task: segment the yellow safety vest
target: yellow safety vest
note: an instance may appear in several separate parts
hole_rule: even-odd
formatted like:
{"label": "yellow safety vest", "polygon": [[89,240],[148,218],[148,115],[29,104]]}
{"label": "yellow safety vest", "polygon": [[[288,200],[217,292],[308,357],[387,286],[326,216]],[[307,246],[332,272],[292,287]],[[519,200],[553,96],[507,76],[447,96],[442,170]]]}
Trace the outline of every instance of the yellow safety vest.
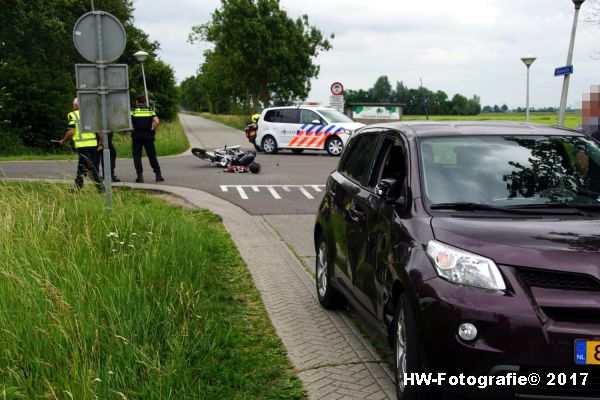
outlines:
{"label": "yellow safety vest", "polygon": [[74,127],[74,133],[73,140],[75,148],[86,147],[97,147],[97,142],[96,133],[92,132],[82,132],[80,129],[81,122],[79,109],[68,114],[69,127]]}

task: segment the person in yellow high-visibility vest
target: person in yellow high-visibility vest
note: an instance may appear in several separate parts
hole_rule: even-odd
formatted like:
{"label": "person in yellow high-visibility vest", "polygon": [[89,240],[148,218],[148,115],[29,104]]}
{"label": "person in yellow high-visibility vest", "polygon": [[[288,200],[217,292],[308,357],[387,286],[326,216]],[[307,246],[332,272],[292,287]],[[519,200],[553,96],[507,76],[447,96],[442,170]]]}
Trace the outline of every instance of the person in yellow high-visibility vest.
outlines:
{"label": "person in yellow high-visibility vest", "polygon": [[79,156],[75,184],[79,188],[83,188],[84,176],[87,176],[94,181],[98,190],[102,192],[103,188],[98,174],[99,162],[99,156],[98,151],[103,149],[102,140],[97,139],[96,133],[90,132],[82,132],[80,118],[80,114],[77,97],[73,102],[73,112],[68,114],[68,128],[63,139],[58,142],[62,145],[72,139]]}

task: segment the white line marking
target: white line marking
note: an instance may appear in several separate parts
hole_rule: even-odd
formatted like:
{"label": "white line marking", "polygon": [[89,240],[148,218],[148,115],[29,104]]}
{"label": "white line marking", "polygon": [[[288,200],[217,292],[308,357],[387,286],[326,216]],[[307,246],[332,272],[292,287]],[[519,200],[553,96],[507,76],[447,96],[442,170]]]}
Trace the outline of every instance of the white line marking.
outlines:
{"label": "white line marking", "polygon": [[239,193],[241,198],[245,200],[249,199],[245,192],[243,188],[244,187],[238,186],[236,187]]}
{"label": "white line marking", "polygon": [[249,200],[246,190],[251,190],[255,193],[259,193],[261,188],[266,188],[270,192],[274,199],[278,200],[283,199],[276,190],[276,188],[281,188],[284,192],[288,193],[292,192],[291,188],[297,188],[308,200],[314,199],[314,196],[306,188],[311,188],[317,192],[323,192],[324,185],[313,185],[307,184],[309,185],[220,185],[221,190],[224,192],[229,192],[229,189],[235,189],[243,200]]}
{"label": "white line marking", "polygon": [[308,199],[314,199],[314,198],[303,186],[299,186],[299,188],[300,192],[304,194]]}
{"label": "white line marking", "polygon": [[267,186],[267,188],[275,199],[281,199],[281,197],[279,195],[272,186]]}

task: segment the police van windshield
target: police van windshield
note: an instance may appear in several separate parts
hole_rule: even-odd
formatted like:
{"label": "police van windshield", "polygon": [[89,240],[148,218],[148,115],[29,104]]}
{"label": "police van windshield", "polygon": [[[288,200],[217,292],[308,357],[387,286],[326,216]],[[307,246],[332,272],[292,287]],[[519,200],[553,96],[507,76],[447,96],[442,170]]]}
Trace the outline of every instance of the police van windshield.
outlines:
{"label": "police van windshield", "polygon": [[597,143],[584,137],[568,136],[464,136],[460,137],[434,137],[422,139],[419,144],[422,186],[430,204],[461,203],[473,203],[500,206],[520,206],[530,204],[564,203],[581,204],[600,204],[600,148]]}
{"label": "police van windshield", "polygon": [[331,123],[350,123],[354,122],[354,121],[342,113],[336,110],[330,109],[318,109],[319,113],[324,117]]}

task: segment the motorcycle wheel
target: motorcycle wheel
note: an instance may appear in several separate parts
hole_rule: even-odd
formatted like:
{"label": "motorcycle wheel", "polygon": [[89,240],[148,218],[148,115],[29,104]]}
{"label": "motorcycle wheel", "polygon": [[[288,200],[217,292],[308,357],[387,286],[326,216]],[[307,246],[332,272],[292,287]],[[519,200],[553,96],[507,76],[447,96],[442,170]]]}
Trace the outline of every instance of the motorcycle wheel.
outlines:
{"label": "motorcycle wheel", "polygon": [[260,164],[256,162],[252,162],[249,166],[248,169],[254,174],[259,173],[261,168]]}
{"label": "motorcycle wheel", "polygon": [[191,151],[194,155],[202,159],[210,161],[213,161],[213,158],[208,155],[205,149],[197,148],[192,148]]}

